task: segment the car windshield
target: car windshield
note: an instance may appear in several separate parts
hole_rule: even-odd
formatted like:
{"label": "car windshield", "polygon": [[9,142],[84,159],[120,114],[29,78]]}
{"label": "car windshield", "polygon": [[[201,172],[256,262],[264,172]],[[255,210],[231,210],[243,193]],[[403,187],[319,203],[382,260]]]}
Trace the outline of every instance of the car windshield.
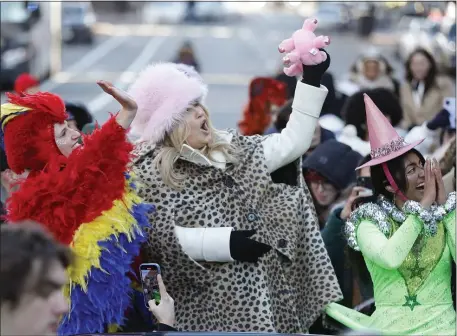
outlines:
{"label": "car windshield", "polygon": [[25,5],[25,2],[18,1],[16,2],[6,2],[2,1],[0,4],[1,22],[4,23],[22,23],[28,20],[30,14]]}

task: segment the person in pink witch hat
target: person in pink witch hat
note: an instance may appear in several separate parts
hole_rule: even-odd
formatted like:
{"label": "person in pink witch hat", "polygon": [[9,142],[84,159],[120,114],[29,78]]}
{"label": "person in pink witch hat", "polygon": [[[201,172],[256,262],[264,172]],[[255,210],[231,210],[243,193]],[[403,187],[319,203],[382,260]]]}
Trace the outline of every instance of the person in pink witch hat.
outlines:
{"label": "person in pink witch hat", "polygon": [[394,129],[370,98],[364,95],[372,160],[357,168],[370,167],[375,199],[373,203],[365,203],[354,210],[345,225],[345,233],[351,248],[362,253],[373,282],[376,310],[370,317],[335,303],[329,304],[326,309],[327,315],[354,330],[362,330],[368,328],[384,334],[405,335],[455,335],[456,318],[451,291],[451,276],[452,258],[455,262],[455,192],[446,197],[440,170],[436,161],[427,160],[414,148],[424,140],[408,144]]}

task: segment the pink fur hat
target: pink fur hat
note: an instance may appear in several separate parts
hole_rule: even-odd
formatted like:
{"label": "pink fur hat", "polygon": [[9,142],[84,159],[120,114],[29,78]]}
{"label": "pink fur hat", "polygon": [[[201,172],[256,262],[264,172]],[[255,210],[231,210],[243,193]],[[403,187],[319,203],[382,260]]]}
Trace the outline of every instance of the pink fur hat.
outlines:
{"label": "pink fur hat", "polygon": [[131,86],[128,92],[138,104],[138,112],[131,126],[131,133],[142,141],[150,141],[154,143],[162,141],[167,133],[171,131],[182,119],[189,106],[197,101],[203,105],[208,89],[200,75],[191,67],[183,64],[167,63],[157,63],[149,66],[142,72]]}

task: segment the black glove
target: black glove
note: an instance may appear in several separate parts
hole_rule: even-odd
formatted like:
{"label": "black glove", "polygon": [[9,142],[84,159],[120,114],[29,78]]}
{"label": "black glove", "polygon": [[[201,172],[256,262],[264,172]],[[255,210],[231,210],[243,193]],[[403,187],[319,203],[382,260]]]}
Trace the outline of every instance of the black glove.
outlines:
{"label": "black glove", "polygon": [[301,82],[311,86],[320,87],[320,85],[321,79],[323,75],[327,70],[329,67],[331,59],[330,58],[329,54],[323,49],[319,49],[320,51],[324,51],[327,55],[327,59],[323,62],[319,64],[311,66],[303,65],[303,77],[301,81]]}
{"label": "black glove", "polygon": [[449,112],[445,109],[442,109],[432,120],[427,123],[427,128],[431,130],[435,130],[439,128],[444,128],[450,126],[449,116]]}
{"label": "black glove", "polygon": [[261,243],[249,238],[257,232],[254,230],[243,230],[241,231],[232,231],[230,239],[230,249],[231,257],[235,260],[243,262],[257,262],[259,258],[271,250],[271,246]]}

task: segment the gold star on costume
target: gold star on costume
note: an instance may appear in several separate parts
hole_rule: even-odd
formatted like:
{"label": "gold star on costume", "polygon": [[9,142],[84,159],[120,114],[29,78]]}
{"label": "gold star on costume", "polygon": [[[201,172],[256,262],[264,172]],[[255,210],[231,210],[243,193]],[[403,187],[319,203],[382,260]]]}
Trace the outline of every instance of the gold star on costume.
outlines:
{"label": "gold star on costume", "polygon": [[404,305],[403,303],[403,306],[408,307],[413,311],[415,307],[420,305],[421,304],[417,302],[417,295],[407,295],[409,296],[405,296],[406,301]]}
{"label": "gold star on costume", "polygon": [[420,266],[418,260],[416,260],[416,263],[414,267],[412,268],[411,269],[411,277],[421,277],[423,273],[425,270],[425,268],[421,267]]}

